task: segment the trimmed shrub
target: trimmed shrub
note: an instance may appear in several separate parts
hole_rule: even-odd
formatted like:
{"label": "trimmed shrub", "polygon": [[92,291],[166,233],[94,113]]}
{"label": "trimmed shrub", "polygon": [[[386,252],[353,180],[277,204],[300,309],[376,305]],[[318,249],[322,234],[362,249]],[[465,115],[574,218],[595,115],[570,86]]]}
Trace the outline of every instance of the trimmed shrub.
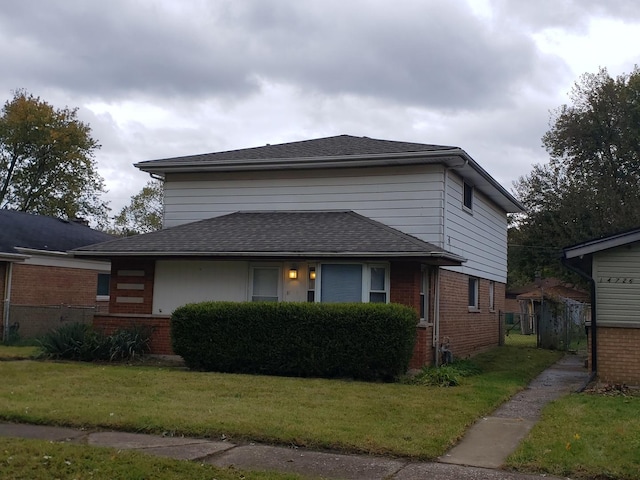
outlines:
{"label": "trimmed shrub", "polygon": [[42,351],[42,356],[47,358],[86,361],[101,361],[130,360],[149,351],[150,331],[143,327],[116,330],[112,335],[104,335],[94,330],[91,325],[79,323],[71,323],[46,334],[39,341],[39,345]]}
{"label": "trimmed shrub", "polygon": [[189,368],[200,370],[325,378],[346,377],[369,380],[379,379],[389,381],[406,371],[415,343],[416,312],[409,307],[391,304],[351,304],[218,302],[185,305],[172,313],[171,332],[174,353],[182,356]]}

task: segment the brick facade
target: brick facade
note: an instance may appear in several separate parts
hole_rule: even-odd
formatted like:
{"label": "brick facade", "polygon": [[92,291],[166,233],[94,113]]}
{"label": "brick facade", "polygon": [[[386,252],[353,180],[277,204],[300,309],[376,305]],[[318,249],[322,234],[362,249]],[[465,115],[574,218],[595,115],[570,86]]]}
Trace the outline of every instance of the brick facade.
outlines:
{"label": "brick facade", "polygon": [[[640,328],[620,328],[597,326],[597,373],[600,380],[604,382],[616,384],[640,385],[640,356],[637,349],[640,344]],[[591,328],[589,328],[588,341],[589,353],[588,357],[589,369],[591,369],[591,347],[592,341]]]}
{"label": "brick facade", "polygon": [[92,306],[96,305],[97,279],[97,272],[93,270],[48,266],[31,265],[15,263],[12,270],[11,301],[12,305],[29,305],[36,306],[65,304],[69,305]]}
{"label": "brick facade", "polygon": [[494,282],[494,310],[489,310],[489,280],[479,278],[479,310],[470,312],[468,306],[469,276],[445,270],[440,270],[440,343],[444,342],[447,337],[449,341],[449,347],[453,354],[454,358],[465,358],[487,350],[492,347],[500,345],[500,323],[499,312],[504,310],[505,294],[505,284]]}
{"label": "brick facade", "polygon": [[[499,311],[504,308],[505,284],[494,283],[494,309],[489,312],[489,280],[479,279],[479,312],[469,312],[467,302],[469,276],[440,269],[440,340],[448,339],[454,358],[467,357],[499,345],[500,333]],[[172,354],[169,317],[152,315],[153,301],[154,261],[147,260],[112,259],[112,266],[109,314],[98,313],[94,318],[94,326],[111,334],[115,329],[135,325],[152,327],[151,354]],[[415,262],[392,262],[390,269],[390,302],[411,306],[420,312],[421,265]],[[411,370],[434,363],[435,351],[433,344],[433,325],[422,322],[417,327],[416,343],[410,365]],[[435,286],[430,281],[429,299],[435,299]],[[434,304],[430,301],[428,317],[434,319]]]}
{"label": "brick facade", "polygon": [[150,353],[162,355],[173,355],[170,333],[170,317],[158,317],[150,315],[137,315],[133,314],[129,315],[119,314],[96,314],[93,320],[93,324],[96,329],[106,334],[111,334],[118,329],[137,327],[145,327],[151,329]]}

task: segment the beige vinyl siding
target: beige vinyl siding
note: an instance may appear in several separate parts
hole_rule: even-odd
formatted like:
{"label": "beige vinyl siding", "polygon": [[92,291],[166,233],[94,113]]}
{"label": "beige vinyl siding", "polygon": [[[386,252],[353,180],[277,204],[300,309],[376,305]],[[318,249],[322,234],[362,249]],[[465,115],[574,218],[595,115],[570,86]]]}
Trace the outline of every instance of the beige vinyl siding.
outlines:
{"label": "beige vinyl siding", "polygon": [[463,207],[463,180],[453,170],[449,175],[447,181],[446,225],[444,235],[444,248],[467,259],[466,263],[461,267],[451,267],[450,270],[499,282],[506,283],[507,269],[507,218],[504,212],[474,187],[473,198],[473,209],[469,211]]}
{"label": "beige vinyl siding", "polygon": [[593,277],[596,283],[597,321],[599,325],[628,325],[636,327],[640,326],[640,244],[634,244],[596,253],[593,259]]}
{"label": "beige vinyl siding", "polygon": [[165,227],[172,226],[240,211],[327,210],[351,210],[442,247],[443,219],[443,167],[431,165],[414,166],[319,170],[295,170],[260,172],[230,172],[211,174],[168,174],[165,186]]}

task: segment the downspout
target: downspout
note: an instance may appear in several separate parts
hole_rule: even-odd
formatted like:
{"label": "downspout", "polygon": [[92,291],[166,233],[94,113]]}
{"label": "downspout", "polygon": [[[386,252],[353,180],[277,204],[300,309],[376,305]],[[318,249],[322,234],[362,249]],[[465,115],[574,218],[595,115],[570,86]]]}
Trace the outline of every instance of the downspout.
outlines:
{"label": "downspout", "polygon": [[3,307],[3,336],[2,340],[6,342],[9,338],[9,324],[10,318],[9,314],[10,306],[11,286],[12,280],[12,270],[13,262],[8,261],[5,271],[5,287]]}
{"label": "downspout", "polygon": [[[440,267],[437,267],[435,277],[434,310],[433,344],[435,357],[434,365],[438,366],[440,362],[439,361],[440,348],[439,344],[440,316]],[[468,159],[464,159],[464,161],[461,165],[457,165],[444,168],[443,191],[443,213],[442,217],[443,221],[442,227],[442,248],[447,251],[447,211],[448,177],[449,171],[467,166],[469,162]]]}
{"label": "downspout", "polygon": [[589,282],[590,286],[591,300],[591,370],[591,377],[594,378],[597,373],[597,339],[596,306],[596,283],[592,276],[568,263],[565,255],[563,254],[561,258],[561,263],[567,268]]}

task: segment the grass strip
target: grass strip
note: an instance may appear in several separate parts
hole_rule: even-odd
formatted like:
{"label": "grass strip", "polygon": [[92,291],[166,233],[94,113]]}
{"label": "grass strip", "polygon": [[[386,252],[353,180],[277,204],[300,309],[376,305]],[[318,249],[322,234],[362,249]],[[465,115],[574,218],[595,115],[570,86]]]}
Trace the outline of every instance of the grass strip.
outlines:
{"label": "grass strip", "polygon": [[176,480],[180,479],[201,480],[300,480],[305,477],[292,474],[242,471],[231,468],[220,468],[199,463],[154,457],[138,452],[86,446],[64,443],[57,443],[39,440],[14,439],[0,438],[0,471],[4,480],[25,479],[37,480],[54,479],[75,479],[110,480],[118,478],[125,478],[129,480]]}
{"label": "grass strip", "polygon": [[431,459],[441,455],[461,437],[468,426],[527,385],[530,380],[560,357],[560,353],[527,348],[499,347],[474,358],[484,373],[462,379],[460,387],[444,388],[398,384],[208,373],[167,368],[32,361],[4,362],[0,365],[3,384],[0,394],[0,418],[11,421],[152,433],[169,433],[217,439],[223,436],[232,440],[250,440],[268,443],[330,449],[349,452]]}
{"label": "grass strip", "polygon": [[605,478],[610,479],[640,479],[640,397],[618,396],[608,396],[584,393],[570,395],[554,401],[544,409],[541,420],[533,429],[530,434],[514,453],[507,460],[507,464],[510,468],[532,472],[543,472],[559,476],[569,476],[581,479]]}

